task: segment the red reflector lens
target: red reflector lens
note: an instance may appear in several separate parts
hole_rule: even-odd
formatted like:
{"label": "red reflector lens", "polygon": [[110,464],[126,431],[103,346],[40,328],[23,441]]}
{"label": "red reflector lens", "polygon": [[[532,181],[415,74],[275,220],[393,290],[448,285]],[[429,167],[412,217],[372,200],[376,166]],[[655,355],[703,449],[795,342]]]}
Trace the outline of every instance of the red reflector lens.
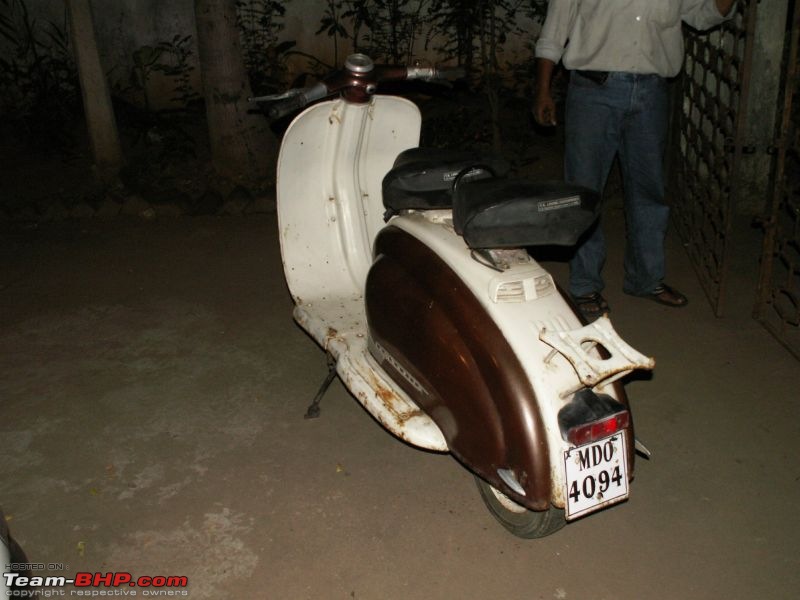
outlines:
{"label": "red reflector lens", "polygon": [[610,416],[598,421],[588,423],[571,428],[568,432],[567,437],[568,441],[577,446],[597,441],[620,431],[628,427],[630,419],[627,410]]}

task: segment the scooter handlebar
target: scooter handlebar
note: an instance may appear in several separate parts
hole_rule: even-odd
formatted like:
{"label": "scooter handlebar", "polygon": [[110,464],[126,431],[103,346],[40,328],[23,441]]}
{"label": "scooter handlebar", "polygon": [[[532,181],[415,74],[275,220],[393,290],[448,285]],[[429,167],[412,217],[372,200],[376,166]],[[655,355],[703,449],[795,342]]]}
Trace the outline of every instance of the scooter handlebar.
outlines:
{"label": "scooter handlebar", "polygon": [[272,104],[267,108],[266,112],[269,118],[274,119],[278,119],[304,107],[311,103],[332,93],[323,82],[321,82],[309,88],[293,89],[279,95],[265,96],[250,98],[251,102],[271,102]]}
{"label": "scooter handlebar", "polygon": [[407,72],[407,79],[439,80],[454,81],[465,77],[467,71],[462,67],[445,67],[438,66],[434,67],[408,67]]}
{"label": "scooter handlebar", "polygon": [[347,60],[353,62],[354,66],[335,72],[324,80],[309,88],[290,90],[284,94],[251,98],[254,102],[272,102],[265,111],[270,119],[278,119],[294,112],[317,100],[338,92],[353,91],[357,102],[362,102],[372,94],[379,83],[383,81],[410,80],[418,79],[427,81],[436,80],[454,81],[465,76],[464,67],[410,66],[374,66],[368,57],[361,55],[354,55]]}
{"label": "scooter handlebar", "polygon": [[303,93],[301,93],[289,98],[285,100],[278,101],[271,105],[267,110],[267,114],[270,119],[277,119],[292,113],[306,106],[309,102]]}

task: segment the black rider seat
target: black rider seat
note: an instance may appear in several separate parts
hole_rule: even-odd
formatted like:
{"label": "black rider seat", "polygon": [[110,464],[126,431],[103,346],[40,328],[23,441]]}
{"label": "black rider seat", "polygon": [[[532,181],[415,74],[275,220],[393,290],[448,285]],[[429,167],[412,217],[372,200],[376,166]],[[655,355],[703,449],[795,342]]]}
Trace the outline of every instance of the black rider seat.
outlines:
{"label": "black rider seat", "polygon": [[583,187],[558,181],[537,182],[509,179],[484,179],[457,186],[453,203],[453,221],[456,232],[461,234],[470,248],[501,248],[552,245],[570,246],[576,244],[581,235],[592,226],[599,214],[600,204],[599,194]]}
{"label": "black rider seat", "polygon": [[464,173],[460,179],[463,183],[496,176],[501,177],[506,175],[510,168],[508,162],[502,158],[468,151],[430,148],[412,148],[401,153],[397,158],[391,171],[384,177],[382,185],[383,201],[389,215],[403,210],[414,209],[419,210],[452,208],[452,185],[460,173]]}

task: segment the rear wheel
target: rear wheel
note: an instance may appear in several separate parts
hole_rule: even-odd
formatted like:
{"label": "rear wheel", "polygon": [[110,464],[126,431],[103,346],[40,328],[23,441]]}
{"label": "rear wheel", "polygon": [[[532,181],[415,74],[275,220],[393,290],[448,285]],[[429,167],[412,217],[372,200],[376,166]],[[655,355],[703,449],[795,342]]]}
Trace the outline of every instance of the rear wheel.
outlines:
{"label": "rear wheel", "polygon": [[516,503],[507,496],[480,478],[476,477],[476,481],[482,498],[490,512],[500,524],[513,534],[519,537],[531,539],[544,537],[561,529],[566,523],[563,510],[551,506],[550,508],[544,511],[533,511]]}

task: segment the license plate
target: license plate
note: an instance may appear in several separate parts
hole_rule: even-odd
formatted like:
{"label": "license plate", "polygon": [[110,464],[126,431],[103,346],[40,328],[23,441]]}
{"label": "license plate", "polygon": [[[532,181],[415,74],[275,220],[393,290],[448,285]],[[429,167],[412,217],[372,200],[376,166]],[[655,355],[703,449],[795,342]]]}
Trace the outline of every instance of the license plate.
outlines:
{"label": "license plate", "polygon": [[625,435],[618,434],[599,441],[570,449],[564,452],[566,483],[566,516],[568,520],[577,518],[608,505],[625,499],[628,495],[627,455]]}

